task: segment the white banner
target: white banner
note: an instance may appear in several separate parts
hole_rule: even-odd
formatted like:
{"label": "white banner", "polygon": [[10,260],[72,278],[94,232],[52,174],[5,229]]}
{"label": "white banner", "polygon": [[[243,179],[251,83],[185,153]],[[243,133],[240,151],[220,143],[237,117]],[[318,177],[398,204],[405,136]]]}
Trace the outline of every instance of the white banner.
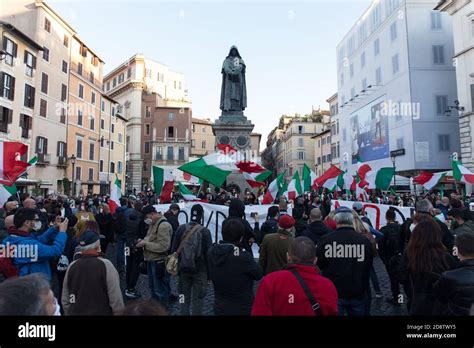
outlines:
{"label": "white banner", "polygon": [[[378,230],[382,227],[386,225],[386,220],[385,216],[388,209],[393,208],[396,213],[396,220],[401,224],[408,218],[412,216],[412,210],[414,213],[414,209],[409,207],[403,207],[372,203],[368,202],[361,202],[364,206],[364,211],[366,212],[366,216],[370,219],[374,228]],[[341,206],[347,207],[352,209],[352,207],[355,202],[351,201],[336,200],[332,200],[331,204],[332,210],[336,209]]]}

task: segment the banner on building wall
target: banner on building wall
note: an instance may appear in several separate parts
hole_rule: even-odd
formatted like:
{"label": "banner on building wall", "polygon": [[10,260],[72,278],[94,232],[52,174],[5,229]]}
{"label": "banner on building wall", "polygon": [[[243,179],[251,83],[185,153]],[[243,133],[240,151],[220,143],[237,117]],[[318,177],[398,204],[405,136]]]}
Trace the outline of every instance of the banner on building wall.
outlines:
{"label": "banner on building wall", "polygon": [[385,102],[385,96],[382,96],[356,111],[351,114],[350,119],[351,145],[352,163],[355,164],[358,160],[364,162],[387,158],[389,157],[389,138],[388,115],[384,108]]}
{"label": "banner on building wall", "polygon": [[[401,225],[406,219],[411,217],[414,212],[414,208],[407,207],[403,207],[372,203],[368,202],[360,202],[364,205],[364,209],[374,228],[378,230],[387,224],[385,217],[386,213],[389,208],[393,208],[396,213],[396,219]],[[331,205],[332,210],[336,209],[341,206],[347,207],[352,209],[352,207],[355,202],[351,201],[336,200],[332,200]]]}

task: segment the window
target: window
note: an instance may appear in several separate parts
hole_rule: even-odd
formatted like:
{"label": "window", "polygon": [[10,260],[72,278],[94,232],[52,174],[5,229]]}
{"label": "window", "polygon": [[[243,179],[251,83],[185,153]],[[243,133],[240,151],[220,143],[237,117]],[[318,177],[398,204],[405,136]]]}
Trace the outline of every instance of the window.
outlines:
{"label": "window", "polygon": [[77,70],[78,74],[82,76],[83,68],[83,67],[82,63],[78,63],[78,68]]}
{"label": "window", "polygon": [[151,78],[152,74],[152,71],[149,69],[145,69],[145,76],[149,78]]}
{"label": "window", "polygon": [[45,18],[44,23],[44,30],[45,30],[50,33],[51,31],[51,23],[49,19],[47,18]]}
{"label": "window", "polygon": [[127,71],[127,79],[131,78],[131,68],[128,68]]}
{"label": "window", "polygon": [[117,83],[116,77],[114,77],[112,85],[112,88],[115,88]]}
{"label": "window", "polygon": [[65,124],[66,122],[66,110],[65,108],[61,108],[60,123]]}
{"label": "window", "polygon": [[195,148],[195,139],[192,139],[191,142],[191,147],[194,148]]}
{"label": "window", "polygon": [[83,143],[83,139],[78,137],[77,139],[76,137],[76,157],[78,158],[82,158],[82,151]]}
{"label": "window", "polygon": [[437,115],[445,115],[445,114],[448,109],[448,97],[446,96],[442,96],[438,95],[437,97],[436,95],[436,105]]}
{"label": "window", "polygon": [[39,115],[43,117],[46,117],[47,115],[47,101],[42,99],[40,99],[40,108]]}
{"label": "window", "polygon": [[8,65],[13,65],[14,60],[17,56],[17,44],[15,43],[11,40],[5,37],[3,37],[3,50],[6,52],[5,61]]}
{"label": "window", "polygon": [[433,63],[439,65],[445,64],[444,53],[444,46],[440,45],[434,45],[433,47],[432,45],[433,55]]}
{"label": "window", "polygon": [[474,39],[474,19],[471,19],[471,35]]}
{"label": "window", "polygon": [[61,101],[64,102],[67,100],[67,86],[65,84],[61,84]]}
{"label": "window", "polygon": [[92,160],[93,162],[94,158],[95,146],[94,142],[90,142],[89,147],[89,160]]}
{"label": "window", "polygon": [[162,150],[162,146],[157,146],[156,149],[155,159],[157,160],[161,160],[163,159]]}
{"label": "window", "polygon": [[395,22],[391,24],[390,29],[390,33],[391,41],[392,41],[396,40],[397,36],[397,22]]}
{"label": "window", "polygon": [[100,122],[101,128],[101,129],[105,129],[105,120],[103,119],[102,118]]}
{"label": "window", "polygon": [[376,69],[376,84],[379,85],[382,83],[382,72],[380,67]]}
{"label": "window", "polygon": [[374,41],[374,56],[378,56],[380,52],[380,42],[378,38]]}
{"label": "window", "polygon": [[350,65],[350,77],[352,78],[354,74],[354,67],[352,62]]}
{"label": "window", "polygon": [[77,110],[78,115],[78,119],[77,124],[80,126],[84,125],[83,124],[83,115],[82,110]]}
{"label": "window", "polygon": [[150,142],[144,142],[144,151],[146,154],[150,153]]}
{"label": "window", "polygon": [[183,161],[185,160],[185,155],[184,150],[185,150],[183,146],[180,146],[178,150],[178,160]]}
{"label": "window", "polygon": [[66,47],[70,46],[69,45],[69,37],[65,34],[64,33],[63,41],[63,45]]}
{"label": "window", "polygon": [[168,146],[167,149],[167,159],[169,160],[173,160],[174,158],[174,148],[172,146]]}
{"label": "window", "polygon": [[1,80],[0,91],[0,96],[2,97],[13,101],[14,100],[14,96],[15,78],[12,76],[4,72],[0,73]]}
{"label": "window", "polygon": [[182,83],[180,80],[179,84],[179,88],[181,91],[182,87]]}
{"label": "window", "polygon": [[204,141],[206,140],[202,141],[202,149],[205,149],[206,147],[206,141]]}
{"label": "window", "polygon": [[298,145],[299,147],[303,147],[304,145],[304,138],[298,138]]}
{"label": "window", "polygon": [[305,155],[304,157],[305,153],[302,151],[298,151],[298,160],[304,160],[305,158],[304,159]]}
{"label": "window", "polygon": [[321,163],[321,157],[318,157],[317,160],[317,164],[320,165]]}
{"label": "window", "polygon": [[122,173],[123,169],[123,165],[121,161],[118,161],[117,164],[117,173],[120,174]]}
{"label": "window", "polygon": [[144,172],[148,171],[148,168],[146,160],[144,163],[143,161],[143,165],[142,169]]}
{"label": "window", "polygon": [[114,162],[110,162],[110,173],[115,173],[115,164]]}
{"label": "window", "polygon": [[6,133],[8,132],[8,124],[11,123],[12,119],[13,111],[5,107],[0,106],[0,131]]}
{"label": "window", "polygon": [[402,138],[398,138],[397,141],[397,149],[403,149],[404,147],[404,139]]}
{"label": "window", "polygon": [[24,114],[20,114],[20,128],[22,129],[21,136],[24,138],[29,138],[29,131],[31,128],[31,124],[32,126],[31,119],[33,119],[29,116]]}
{"label": "window", "polygon": [[95,81],[94,74],[92,71],[90,73],[89,80],[93,85]]}
{"label": "window", "polygon": [[174,89],[176,89],[176,80],[174,80]]}
{"label": "window", "polygon": [[57,150],[56,155],[59,157],[67,157],[66,152],[66,143],[64,142],[58,141],[57,144]]}
{"label": "window", "polygon": [[111,150],[114,150],[114,142],[112,141],[110,141],[110,146]]}
{"label": "window", "polygon": [[361,69],[365,68],[366,64],[366,57],[365,52],[362,52],[361,57]]}
{"label": "window", "polygon": [[399,72],[399,61],[398,54],[396,54],[396,55],[392,57],[392,66],[393,74],[395,74]]}
{"label": "window", "polygon": [[110,89],[110,82],[111,81],[107,82],[106,86],[106,90],[109,91]]}
{"label": "window", "polygon": [[100,160],[99,163],[99,172],[103,172],[104,170],[104,164],[103,160]]}
{"label": "window", "polygon": [[147,124],[145,126],[145,135],[150,135],[150,126],[151,125]]}
{"label": "window", "polygon": [[123,142],[123,134],[122,133],[118,133],[118,142],[121,143]]}
{"label": "window", "polygon": [[343,142],[346,142],[347,141],[346,128],[344,128],[342,129],[343,133],[342,136],[343,134]]}
{"label": "window", "polygon": [[364,20],[360,25],[358,30],[358,34],[359,46],[364,42],[367,37],[366,24],[366,23]]}
{"label": "window", "polygon": [[87,57],[87,47],[85,45],[81,44],[79,48],[80,48],[79,54],[80,53],[83,57]]}
{"label": "window", "polygon": [[304,130],[303,126],[298,126],[298,134],[303,134]]}
{"label": "window", "polygon": [[90,127],[88,127],[92,130],[96,129],[95,128],[95,118],[92,114],[89,119],[90,119]]}
{"label": "window", "polygon": [[63,60],[62,63],[62,70],[64,73],[68,73],[68,64],[67,62]]}
{"label": "window", "polygon": [[48,62],[49,62],[49,50],[45,45],[43,48],[43,59]]}
{"label": "window", "polygon": [[104,112],[105,112],[105,101],[103,100],[101,100],[101,111]]}
{"label": "window", "polygon": [[364,91],[367,87],[367,80],[365,77],[362,81],[362,88]]}
{"label": "window", "polygon": [[113,124],[111,124],[111,133],[114,133],[115,129],[115,125]]}
{"label": "window", "polygon": [[431,14],[431,30],[441,30],[442,28],[442,20],[441,13],[437,11],[432,11]]}
{"label": "window", "polygon": [[440,134],[439,136],[438,134],[439,147],[439,151],[450,151],[450,135],[448,134]]}
{"label": "window", "polygon": [[151,106],[146,106],[145,115],[145,117],[151,117]]}
{"label": "window", "polygon": [[34,57],[31,53],[26,50],[25,49],[24,58],[24,62],[26,66],[25,73],[28,76],[32,77],[33,75],[33,71],[36,67],[36,57]]}
{"label": "window", "polygon": [[174,113],[173,112],[169,112],[168,116],[168,120],[170,120],[170,121],[174,119]]}
{"label": "window", "polygon": [[174,127],[170,126],[168,128],[168,137],[174,137]]}
{"label": "window", "polygon": [[81,84],[79,84],[79,90],[78,94],[79,98],[84,99],[84,86]]}
{"label": "window", "polygon": [[48,75],[44,73],[42,73],[41,88],[41,92],[47,94],[48,92]]}
{"label": "window", "polygon": [[96,94],[93,92],[91,92],[91,104],[95,105],[96,101]]}
{"label": "window", "polygon": [[79,180],[80,182],[81,178],[81,173],[82,175],[81,170],[83,168],[76,166],[76,167],[75,180]]}
{"label": "window", "polygon": [[381,3],[378,3],[377,5],[373,7],[371,15],[371,28],[372,32],[374,31],[380,26],[381,22]]}
{"label": "window", "polygon": [[124,75],[122,72],[118,77],[118,82],[119,84],[124,82]]}
{"label": "window", "polygon": [[321,145],[325,145],[326,143],[326,138],[322,138],[321,141]]}

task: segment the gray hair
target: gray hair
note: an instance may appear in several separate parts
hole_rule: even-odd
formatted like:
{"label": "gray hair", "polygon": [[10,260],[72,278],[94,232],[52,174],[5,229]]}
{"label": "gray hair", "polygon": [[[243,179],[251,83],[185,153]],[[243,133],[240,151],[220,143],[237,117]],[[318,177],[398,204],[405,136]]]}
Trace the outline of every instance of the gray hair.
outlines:
{"label": "gray hair", "polygon": [[292,240],[289,246],[288,251],[289,256],[291,257],[293,262],[300,263],[313,263],[316,256],[316,248],[314,242],[310,239],[306,237],[301,236],[296,238]]}
{"label": "gray hair", "polygon": [[433,207],[432,203],[428,200],[426,199],[424,199],[416,203],[416,211],[418,212],[427,213],[431,213]]}
{"label": "gray hair", "polygon": [[352,212],[349,211],[345,212],[346,211],[342,212],[336,213],[335,218],[336,226],[346,225],[353,226],[354,222],[354,218]]}
{"label": "gray hair", "polygon": [[35,273],[23,277],[8,279],[0,284],[0,316],[16,315],[21,316],[30,316],[47,315],[46,311],[44,297],[48,295],[51,290],[49,282],[43,274]]}

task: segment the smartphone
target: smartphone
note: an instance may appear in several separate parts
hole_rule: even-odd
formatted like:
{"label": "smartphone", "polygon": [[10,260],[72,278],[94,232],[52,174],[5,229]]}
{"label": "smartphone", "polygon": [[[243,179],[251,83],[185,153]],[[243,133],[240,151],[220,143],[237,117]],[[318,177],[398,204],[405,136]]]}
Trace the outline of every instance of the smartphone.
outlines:
{"label": "smartphone", "polygon": [[250,215],[250,217],[255,218],[255,217],[257,214],[257,212],[251,212]]}

